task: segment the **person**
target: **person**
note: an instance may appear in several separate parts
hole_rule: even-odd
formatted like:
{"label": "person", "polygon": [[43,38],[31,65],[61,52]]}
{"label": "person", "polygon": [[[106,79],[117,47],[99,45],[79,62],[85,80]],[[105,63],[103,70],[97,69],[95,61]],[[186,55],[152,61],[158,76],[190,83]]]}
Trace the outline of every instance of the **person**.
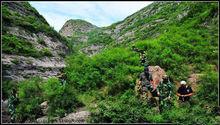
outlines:
{"label": "person", "polygon": [[9,97],[8,110],[10,114],[12,124],[14,121],[15,123],[15,114],[16,106],[18,102],[17,93],[16,95],[16,90],[14,89],[13,88]]}
{"label": "person", "polygon": [[161,79],[159,86],[158,84],[157,90],[159,98],[159,108],[161,112],[164,108],[170,108],[171,106],[171,98],[173,87],[173,86],[169,79],[167,75],[163,75],[162,80]]}
{"label": "person", "polygon": [[132,46],[132,50],[139,53],[140,58],[140,62],[142,66],[147,67],[148,67],[148,61],[146,57],[146,53],[145,55],[146,52],[143,50],[141,50],[137,48],[134,47],[136,46]]}
{"label": "person", "polygon": [[190,101],[190,97],[193,95],[193,91],[191,87],[187,85],[186,81],[181,81],[180,83],[181,85],[178,90],[177,92],[177,96],[179,97],[180,102],[187,102],[188,101],[189,102]]}
{"label": "person", "polygon": [[150,72],[149,73],[149,69],[150,68],[146,67],[144,68],[144,72],[141,73],[140,76],[139,84],[141,84],[142,91],[142,95],[146,96],[146,98],[147,96],[149,100],[149,91],[152,91],[153,88],[151,83],[153,82],[152,76]]}
{"label": "person", "polygon": [[65,72],[64,74],[64,69],[61,69],[60,73],[58,74],[57,78],[59,78],[60,82],[62,85],[66,85],[67,82],[66,81],[67,78]]}

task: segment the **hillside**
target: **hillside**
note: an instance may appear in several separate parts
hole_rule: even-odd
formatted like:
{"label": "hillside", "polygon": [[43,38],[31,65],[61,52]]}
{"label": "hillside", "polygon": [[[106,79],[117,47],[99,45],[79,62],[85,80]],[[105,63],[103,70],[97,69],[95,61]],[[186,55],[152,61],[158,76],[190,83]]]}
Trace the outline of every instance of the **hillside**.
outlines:
{"label": "hillside", "polygon": [[2,58],[3,72],[2,74],[4,79],[14,80],[18,80],[18,81],[35,76],[45,77],[52,76],[56,76],[59,70],[65,66],[62,56],[66,54],[68,49],[63,38],[53,29],[49,25],[43,17],[32,7],[31,7],[29,3],[25,2],[2,2],[2,14],[3,12],[2,21],[3,26],[2,39]]}
{"label": "hillside", "polygon": [[[86,21],[76,19],[67,21],[58,33],[51,28],[45,20],[35,9],[25,2],[4,2],[2,11],[3,27],[2,45],[3,83],[3,92],[4,98],[9,98],[12,87],[16,89],[19,102],[16,108],[15,118],[17,122],[40,122],[44,120],[51,122],[59,122],[59,120],[67,120],[66,123],[77,123],[78,119],[85,123],[151,123],[216,124],[220,122],[220,112],[218,104],[218,73],[219,69],[218,58],[218,27],[219,23],[218,2],[155,2],[119,22],[115,23],[108,27],[98,27]],[[163,112],[159,111],[157,107],[149,101],[139,98],[135,90],[136,83],[140,74],[144,69],[140,62],[139,52],[134,52],[133,47],[143,50],[150,66],[159,66],[164,70],[171,80],[174,87],[172,89],[171,108],[165,108]],[[181,106],[176,95],[177,89],[181,80],[185,80],[193,88],[194,94],[191,102]],[[20,80],[18,85],[11,84],[11,80],[15,80],[17,78]],[[62,68],[63,76],[55,77]],[[37,79],[33,76],[41,76]],[[45,77],[48,79],[41,79]]]}

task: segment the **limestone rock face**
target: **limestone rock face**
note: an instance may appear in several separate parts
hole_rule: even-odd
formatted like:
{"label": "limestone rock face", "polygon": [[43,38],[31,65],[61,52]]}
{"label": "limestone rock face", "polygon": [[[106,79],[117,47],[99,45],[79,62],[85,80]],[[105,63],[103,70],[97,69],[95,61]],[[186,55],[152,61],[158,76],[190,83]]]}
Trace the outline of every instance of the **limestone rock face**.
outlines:
{"label": "limestone rock face", "polygon": [[[19,81],[35,76],[46,78],[51,76],[55,76],[59,73],[61,69],[65,67],[64,58],[68,51],[68,47],[66,45],[64,40],[56,31],[52,29],[43,17],[27,2],[3,2],[3,3],[2,22],[3,27],[2,28],[3,31],[2,36],[2,73],[3,81],[8,79],[9,80]],[[26,48],[22,47],[28,45]]]}

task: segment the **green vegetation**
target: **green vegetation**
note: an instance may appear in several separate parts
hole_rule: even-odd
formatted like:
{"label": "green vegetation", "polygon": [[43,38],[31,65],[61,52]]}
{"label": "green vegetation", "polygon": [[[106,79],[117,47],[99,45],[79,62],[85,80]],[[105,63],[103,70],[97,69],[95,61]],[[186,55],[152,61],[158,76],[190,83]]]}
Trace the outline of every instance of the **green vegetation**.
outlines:
{"label": "green vegetation", "polygon": [[36,50],[32,44],[32,43],[29,42],[22,38],[18,37],[14,35],[2,35],[2,52],[8,53],[9,54],[13,54],[17,55],[18,54],[22,55],[27,56],[39,57],[40,55],[38,51],[39,50]]}
{"label": "green vegetation", "polygon": [[[31,79],[23,81],[18,85],[18,94],[19,102],[16,111],[18,121],[33,120],[37,118],[40,113],[39,104],[44,101],[48,101],[49,108],[48,113],[48,117],[63,117],[65,113],[69,113],[75,111],[77,107],[84,106],[92,113],[88,122],[97,123],[157,123],[210,124],[216,124],[220,123],[220,119],[216,110],[218,107],[217,101],[218,87],[218,29],[218,16],[217,12],[218,4],[214,2],[205,3],[187,2],[178,3],[172,2],[162,4],[156,3],[149,6],[154,8],[148,12],[155,13],[143,19],[137,12],[136,22],[129,25],[120,32],[121,35],[131,31],[135,31],[135,41],[120,43],[120,41],[114,42],[110,35],[100,30],[94,30],[88,33],[88,40],[86,44],[72,45],[71,40],[78,39],[82,34],[73,34],[73,37],[67,41],[67,46],[73,51],[66,59],[66,66],[63,72],[67,75],[66,82],[68,83],[63,85],[57,78],[49,78],[48,80],[36,79]],[[143,70],[143,66],[140,65],[138,53],[132,51],[132,45],[139,49],[144,50],[150,65],[157,65],[164,69],[166,72],[174,81],[187,80],[190,74],[201,74],[197,87],[190,103],[191,104],[180,105],[176,96],[173,97],[173,105],[171,109],[165,109],[160,113],[157,108],[151,105],[147,102],[138,98],[135,94],[134,87],[139,75]],[[47,47],[40,52],[36,51],[29,42],[15,36],[10,36],[3,33],[3,52],[8,53],[18,53],[26,54],[31,52],[40,54],[46,56],[52,55]],[[22,17],[22,22],[16,21],[17,25],[21,26],[28,29],[32,32],[46,32],[57,37],[55,32],[45,24],[41,24],[30,16]],[[86,46],[86,45],[97,44],[105,45],[105,49],[99,53],[93,56],[88,56],[77,51]],[[3,25],[13,25],[12,15],[17,13],[12,13],[3,5],[4,19],[9,21]],[[4,85],[6,89],[3,92],[7,98],[12,85],[6,82]],[[169,20],[166,22],[156,23],[154,22],[159,19]],[[182,18],[177,17],[184,12],[188,13]],[[115,23],[110,28],[116,27],[119,23]],[[126,18],[127,23],[130,23],[131,19]],[[155,10],[161,7],[157,13]],[[149,27],[143,25],[149,23]],[[40,44],[44,42],[39,40]]]}
{"label": "green vegetation", "polygon": [[112,42],[113,42],[113,40],[110,35],[109,35],[106,33],[105,33],[102,31],[98,29],[97,29],[95,30],[94,30],[88,33],[88,41],[86,41],[90,44],[102,44],[106,45]]}
{"label": "green vegetation", "polygon": [[[34,78],[19,82],[18,88],[18,99],[19,101],[17,106],[16,107],[16,120],[19,122],[23,122],[27,120],[33,121],[37,118],[42,115],[42,112],[40,108],[40,104],[44,101],[47,101],[49,107],[47,112],[50,119],[57,116],[59,117],[63,117],[65,113],[69,113],[75,111],[76,107],[82,106],[83,104],[79,101],[77,100],[75,91],[73,91],[72,87],[68,85],[62,85],[58,79],[56,78],[49,78],[48,80],[44,80],[40,78]],[[5,92],[8,93],[8,91]]]}
{"label": "green vegetation", "polygon": [[[24,7],[29,10],[31,14],[29,15],[22,15],[15,11],[10,10],[8,6],[7,2],[3,2],[2,9],[3,17],[2,15],[2,19],[3,29],[6,31],[7,29],[3,27],[6,26],[11,26],[9,27],[18,26],[23,28],[31,33],[37,33],[41,32],[46,34],[54,39],[58,39],[65,44],[67,44],[67,42],[66,38],[63,37],[51,27],[49,25],[46,21],[30,4],[26,2],[18,3],[22,6],[26,6]],[[2,32],[5,33],[7,33],[6,32]]]}
{"label": "green vegetation", "polygon": [[[122,34],[141,26],[146,23],[153,24],[154,20],[161,19],[168,19],[171,21],[167,23],[160,23],[147,29],[141,30],[137,30],[134,37],[139,38],[133,43],[123,43],[119,45],[112,45],[118,47],[112,48],[109,44],[104,51],[91,57],[81,54],[75,54],[66,59],[67,64],[66,72],[68,80],[80,93],[78,97],[89,109],[92,113],[89,122],[120,123],[135,123],[139,122],[158,123],[175,123],[194,124],[198,123],[215,124],[219,122],[219,118],[217,118],[215,110],[217,106],[217,84],[218,74],[215,69],[218,67],[218,43],[217,26],[217,21],[214,16],[216,11],[216,3],[197,4],[184,2],[176,9],[169,4],[163,5],[163,9],[154,16],[143,19],[143,22],[136,22],[133,27],[123,29],[121,33]],[[135,98],[134,87],[135,81],[139,75],[143,70],[139,63],[139,59],[138,54],[131,51],[131,47],[132,45],[145,51],[150,65],[160,65],[174,81],[186,80],[191,73],[200,73],[204,75],[199,83],[199,86],[196,95],[193,96],[191,105],[179,106],[178,104],[177,97],[174,97],[174,105],[172,108],[160,113],[154,108],[136,97]],[[90,33],[92,39],[88,39],[88,43],[96,43],[103,44],[105,37],[98,37],[100,32],[94,31]],[[189,15],[177,21],[176,18],[180,12],[184,11],[185,5],[190,7]],[[194,8],[200,8],[197,14],[190,12],[195,12]],[[204,26],[203,25],[204,21],[210,20],[211,18],[212,20]],[[96,107],[92,107],[93,102],[99,105]],[[93,94],[94,96],[89,96],[89,94]],[[159,36],[155,36],[158,32]],[[207,97],[207,101],[203,99]],[[155,6],[156,8],[160,6]]]}
{"label": "green vegetation", "polygon": [[[7,53],[8,54],[20,55],[24,56],[28,56],[37,57],[52,56],[52,54],[50,50],[48,49],[50,48],[44,48],[41,50],[40,51],[35,49],[35,48],[32,43],[31,43],[27,41],[23,38],[18,37],[14,35],[3,35],[2,38],[2,44],[3,52]],[[16,63],[16,59],[14,62]]]}
{"label": "green vegetation", "polygon": [[10,95],[12,90],[17,88],[17,86],[16,82],[11,81],[9,80],[3,79],[2,82],[2,89],[3,87],[2,92],[2,98],[5,99],[9,98]]}
{"label": "green vegetation", "polygon": [[76,98],[76,94],[72,89],[70,86],[66,85],[61,85],[60,81],[56,78],[50,78],[47,82],[43,87],[44,93],[43,92],[44,98],[44,99],[48,101],[49,108],[48,111],[48,115],[51,116],[56,116],[63,117],[65,113],[69,113],[74,111],[76,108],[77,107],[82,105]]}
{"label": "green vegetation", "polygon": [[37,118],[37,116],[39,116],[41,112],[40,107],[40,105],[43,100],[42,95],[42,91],[40,87],[41,82],[42,84],[42,79],[38,78],[34,78],[31,80],[22,81],[18,86],[18,98],[19,102],[17,106],[16,107],[16,117],[17,121],[22,122],[23,122],[28,119],[33,120]]}
{"label": "green vegetation", "polygon": [[52,56],[52,54],[49,48],[44,48],[39,52],[43,55],[41,56]]}
{"label": "green vegetation", "polygon": [[41,38],[40,38],[36,41],[40,44],[46,46],[46,45],[45,41]]}
{"label": "green vegetation", "polygon": [[75,55],[68,57],[67,62],[68,65],[66,69],[66,73],[70,84],[73,84],[76,88],[81,90],[84,91],[92,89],[100,88],[107,85],[107,86],[106,90],[108,94],[112,94],[113,95],[123,91],[124,90],[131,87],[132,86],[134,86],[134,82],[138,74],[134,74],[139,72],[143,69],[139,66],[139,59],[137,55],[138,54],[136,54],[130,50],[122,48],[112,48],[114,49],[107,50],[100,54],[94,56],[90,58],[83,54]]}

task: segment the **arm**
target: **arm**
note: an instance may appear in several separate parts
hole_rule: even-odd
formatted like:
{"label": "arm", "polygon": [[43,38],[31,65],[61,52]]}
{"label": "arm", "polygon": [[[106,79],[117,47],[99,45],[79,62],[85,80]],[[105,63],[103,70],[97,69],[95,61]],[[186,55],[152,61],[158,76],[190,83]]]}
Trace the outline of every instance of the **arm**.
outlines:
{"label": "arm", "polygon": [[181,94],[178,93],[175,95],[179,96],[183,96]]}
{"label": "arm", "polygon": [[189,93],[183,96],[185,97],[192,96],[193,95],[193,91],[191,87],[189,87]]}
{"label": "arm", "polygon": [[191,96],[194,94],[192,93],[188,93],[190,94],[183,95],[184,97]]}

